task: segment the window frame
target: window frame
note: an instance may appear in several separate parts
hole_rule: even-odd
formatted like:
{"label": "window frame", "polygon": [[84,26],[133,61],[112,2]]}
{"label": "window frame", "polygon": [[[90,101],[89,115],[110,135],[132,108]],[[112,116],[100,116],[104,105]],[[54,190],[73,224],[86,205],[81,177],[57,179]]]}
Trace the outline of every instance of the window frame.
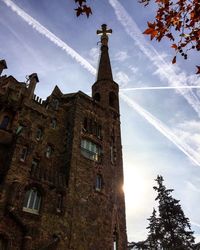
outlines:
{"label": "window frame", "polygon": [[26,212],[38,215],[40,210],[41,204],[41,200],[42,198],[40,193],[37,188],[36,188],[33,187],[27,190],[26,190],[23,203],[23,208],[21,209],[25,212]]}
{"label": "window frame", "polygon": [[[28,146],[23,146],[22,150],[21,148],[20,160],[21,162],[25,162],[28,154]],[[24,151],[25,149],[25,153]]]}
{"label": "window frame", "polygon": [[100,162],[102,154],[102,149],[100,145],[84,138],[82,138],[81,141],[81,154],[88,159],[92,160],[96,162]]}

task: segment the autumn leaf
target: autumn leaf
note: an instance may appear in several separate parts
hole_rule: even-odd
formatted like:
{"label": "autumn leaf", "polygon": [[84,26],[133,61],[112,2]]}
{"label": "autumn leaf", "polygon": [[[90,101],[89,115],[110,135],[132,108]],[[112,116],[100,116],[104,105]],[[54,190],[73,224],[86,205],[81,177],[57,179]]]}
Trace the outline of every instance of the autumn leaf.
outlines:
{"label": "autumn leaf", "polygon": [[172,64],[175,64],[176,62],[176,56],[175,56],[172,61]]}
{"label": "autumn leaf", "polygon": [[200,66],[195,66],[197,67],[197,71],[196,74],[200,74]]}
{"label": "autumn leaf", "polygon": [[81,7],[78,7],[76,10],[75,8],[76,14],[77,17],[81,15],[83,11]]}
{"label": "autumn leaf", "polygon": [[92,14],[91,8],[85,5],[83,7],[83,13],[84,11],[86,15],[88,18],[90,14]]}
{"label": "autumn leaf", "polygon": [[176,50],[178,49],[177,45],[175,44],[173,44],[170,46]]}
{"label": "autumn leaf", "polygon": [[82,6],[83,2],[86,2],[86,0],[75,0],[75,2],[79,4],[81,6]]}

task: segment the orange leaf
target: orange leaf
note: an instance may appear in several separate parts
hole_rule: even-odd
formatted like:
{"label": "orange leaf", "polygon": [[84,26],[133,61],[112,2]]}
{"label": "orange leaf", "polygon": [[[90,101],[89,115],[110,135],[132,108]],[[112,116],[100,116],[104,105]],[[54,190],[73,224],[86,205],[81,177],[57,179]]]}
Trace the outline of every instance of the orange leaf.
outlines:
{"label": "orange leaf", "polygon": [[175,56],[172,61],[172,64],[175,64],[176,62],[176,56]]}
{"label": "orange leaf", "polygon": [[173,44],[170,46],[176,50],[178,49],[177,45],[175,44]]}

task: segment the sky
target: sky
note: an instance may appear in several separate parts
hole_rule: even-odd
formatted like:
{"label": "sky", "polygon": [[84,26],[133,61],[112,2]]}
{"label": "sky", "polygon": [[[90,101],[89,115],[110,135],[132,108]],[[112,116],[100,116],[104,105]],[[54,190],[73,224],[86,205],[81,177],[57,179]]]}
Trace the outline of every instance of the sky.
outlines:
{"label": "sky", "polygon": [[[200,241],[200,216],[198,207],[200,203],[200,98],[200,79],[195,74],[195,65],[199,64],[199,56],[194,52],[189,54],[188,60],[178,57],[176,66],[170,63],[175,53],[166,39],[161,42],[152,41],[141,33],[147,28],[147,21],[153,21],[155,6],[144,7],[135,0],[114,0],[88,1],[92,8],[93,14],[89,19],[84,16],[77,18],[74,11],[75,5],[73,0],[0,0],[0,58],[7,61],[8,69],[3,72],[8,75],[12,75],[19,81],[26,82],[26,76],[36,71],[40,80],[35,91],[37,95],[44,99],[51,93],[55,85],[58,85],[63,93],[72,93],[80,90],[91,96],[91,87],[96,79],[96,70],[98,65],[100,44],[96,31],[104,23],[113,30],[113,34],[109,37],[109,51],[114,80],[120,85],[120,106],[124,173],[125,181],[124,185],[126,204],[127,232],[129,241],[136,241],[145,240],[148,232],[145,228],[149,225],[147,219],[152,215],[153,207],[157,207],[155,200],[156,194],[153,189],[157,175],[162,175],[168,188],[174,189],[173,197],[179,200],[185,214],[190,220],[197,242]],[[198,86],[192,89],[188,86]]]}

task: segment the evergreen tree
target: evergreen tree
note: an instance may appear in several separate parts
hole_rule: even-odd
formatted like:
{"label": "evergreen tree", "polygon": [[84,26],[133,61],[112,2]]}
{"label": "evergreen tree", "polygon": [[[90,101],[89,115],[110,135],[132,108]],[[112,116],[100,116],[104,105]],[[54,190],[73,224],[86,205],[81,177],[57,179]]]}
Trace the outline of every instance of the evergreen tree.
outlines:
{"label": "evergreen tree", "polygon": [[[153,187],[157,192],[158,194],[156,198],[158,201],[159,218],[156,220],[155,211],[152,216],[150,222],[150,229],[154,230],[152,233],[156,232],[155,236],[152,234],[148,235],[151,237],[158,237],[154,239],[159,240],[161,245],[161,249],[168,250],[188,250],[193,249],[193,245],[194,241],[193,233],[190,226],[189,219],[185,217],[184,213],[179,203],[179,200],[174,199],[171,195],[172,189],[168,189],[163,185],[163,181],[164,181],[162,176],[158,176],[156,180],[158,186]],[[159,228],[159,232],[154,231],[156,224],[156,228]],[[157,248],[152,248],[155,249]]]}
{"label": "evergreen tree", "polygon": [[160,249],[160,240],[159,242],[160,236],[160,225],[159,220],[156,216],[156,211],[154,207],[152,215],[148,220],[149,220],[149,226],[146,228],[150,230],[149,231],[147,240],[149,248],[149,249],[153,249],[158,250]]}

